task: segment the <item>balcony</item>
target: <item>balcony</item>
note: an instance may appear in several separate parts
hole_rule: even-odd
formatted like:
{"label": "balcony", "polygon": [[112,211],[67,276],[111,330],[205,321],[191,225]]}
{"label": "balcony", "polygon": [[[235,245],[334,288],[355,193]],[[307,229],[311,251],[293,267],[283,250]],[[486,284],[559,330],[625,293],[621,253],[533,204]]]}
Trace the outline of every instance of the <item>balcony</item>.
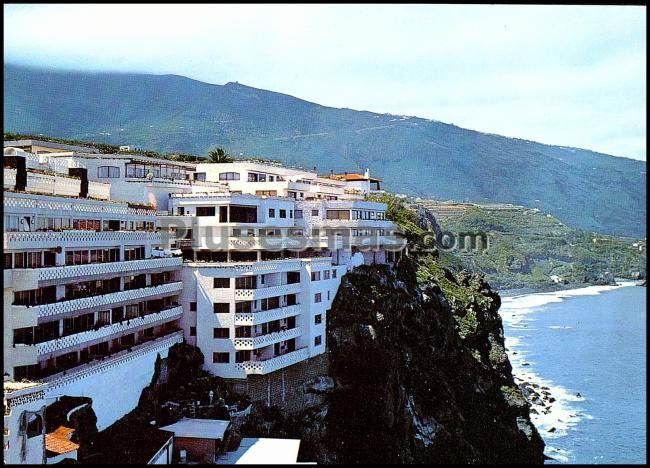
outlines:
{"label": "balcony", "polygon": [[235,326],[248,326],[260,324],[293,316],[298,316],[301,312],[301,307],[298,303],[297,305],[288,306],[270,310],[251,313],[235,313]]}
{"label": "balcony", "polygon": [[235,338],[234,341],[235,349],[240,350],[250,350],[270,345],[282,341],[288,340],[300,336],[300,328],[296,327],[288,330],[284,330],[254,337],[252,338]]}
{"label": "balcony", "polygon": [[123,334],[136,332],[142,329],[172,321],[181,317],[182,313],[182,307],[178,306],[172,308],[149,314],[144,316],[125,320],[121,322],[102,327],[97,330],[91,330],[70,335],[35,345],[39,355],[44,355],[57,352],[64,350],[81,346],[86,347],[101,341],[106,341],[107,338],[114,338]]}
{"label": "balcony", "polygon": [[12,313],[17,315],[23,313],[35,313],[37,317],[42,318],[49,317],[89,309],[94,309],[147,299],[148,300],[168,296],[172,294],[180,292],[183,288],[183,282],[175,282],[156,286],[117,292],[101,295],[58,302],[29,307],[16,305],[11,305]]}
{"label": "balcony", "polygon": [[235,300],[254,300],[283,295],[297,293],[301,291],[300,283],[294,283],[292,284],[285,284],[267,287],[263,287],[255,289],[236,289],[234,293]]}
{"label": "balcony", "polygon": [[247,361],[235,364],[237,368],[244,371],[247,375],[252,374],[266,374],[302,361],[309,358],[309,349],[306,347],[285,354],[264,360]]}
{"label": "balcony", "polygon": [[4,232],[4,249],[17,249],[65,247],[69,248],[76,247],[81,247],[117,245],[136,243],[159,244],[165,244],[172,238],[168,232],[124,231],[104,231],[100,232],[81,230],[67,230],[58,232]]}
{"label": "balcony", "polygon": [[27,170],[27,182],[26,191],[46,194],[67,196],[74,197],[78,197],[81,189],[81,179],[69,177],[61,174],[48,174]]}
{"label": "balcony", "polygon": [[177,343],[183,342],[183,334],[181,330],[143,343],[132,346],[129,350],[124,350],[114,354],[106,356],[102,359],[78,366],[66,371],[55,374],[45,377],[42,381],[48,383],[50,389],[56,388],[71,381],[86,377],[103,371],[108,368],[115,366],[149,353],[165,350]]}
{"label": "balcony", "polygon": [[110,198],[110,183],[106,183],[95,181],[88,181],[88,196],[96,199],[109,200]]}
{"label": "balcony", "polygon": [[178,257],[171,257],[169,258],[156,258],[117,262],[62,266],[37,269],[38,275],[38,279],[42,281],[49,280],[55,280],[107,274],[118,274],[143,270],[164,269],[168,269],[182,266],[182,258]]}

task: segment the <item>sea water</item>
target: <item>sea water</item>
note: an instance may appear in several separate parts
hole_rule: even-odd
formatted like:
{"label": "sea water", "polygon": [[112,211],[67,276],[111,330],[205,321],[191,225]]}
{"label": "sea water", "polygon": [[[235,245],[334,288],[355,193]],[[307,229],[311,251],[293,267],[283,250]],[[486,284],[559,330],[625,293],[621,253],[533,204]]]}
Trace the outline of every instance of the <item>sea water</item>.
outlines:
{"label": "sea water", "polygon": [[501,310],[508,351],[517,383],[527,382],[546,387],[555,401],[538,413],[530,416],[547,445],[545,453],[552,458],[548,463],[644,463],[646,458],[646,289],[625,281],[619,286],[596,286],[556,292],[503,297]]}

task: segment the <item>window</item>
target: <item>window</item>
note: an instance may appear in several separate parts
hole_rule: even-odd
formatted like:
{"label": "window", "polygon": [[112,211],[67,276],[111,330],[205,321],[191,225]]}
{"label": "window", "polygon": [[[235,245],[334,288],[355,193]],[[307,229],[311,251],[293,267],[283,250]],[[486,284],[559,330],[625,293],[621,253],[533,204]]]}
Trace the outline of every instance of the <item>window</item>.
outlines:
{"label": "window", "polygon": [[230,312],[230,308],[229,303],[214,303],[213,306],[214,313],[228,313]]}
{"label": "window", "polygon": [[261,309],[265,311],[267,310],[271,310],[276,309],[280,307],[280,296],[275,296],[277,297],[273,297],[261,299],[260,303],[261,305]]}
{"label": "window", "polygon": [[269,210],[269,218],[275,218],[275,209],[271,208]]}
{"label": "window", "polygon": [[319,210],[317,209],[312,209],[312,213],[311,211],[312,216],[319,216]]}
{"label": "window", "polygon": [[240,302],[236,302],[235,305],[235,313],[252,313],[252,311],[253,301],[242,301]]}
{"label": "window", "polygon": [[295,219],[302,219],[303,217],[303,210],[295,210]]}
{"label": "window", "polygon": [[322,301],[322,297],[321,293],[316,293],[314,297],[314,302],[316,303],[320,303]]}
{"label": "window", "polygon": [[330,279],[330,270],[324,270],[323,273],[323,279],[326,280]]}
{"label": "window", "polygon": [[256,276],[244,276],[246,277],[235,278],[235,289],[256,289],[257,285]]}
{"label": "window", "polygon": [[257,190],[255,193],[256,196],[277,196],[277,191],[275,190]]}
{"label": "window", "polygon": [[346,220],[350,219],[350,211],[348,210],[327,210],[326,213],[326,218],[329,219],[342,219]]}
{"label": "window", "polygon": [[233,172],[224,172],[219,174],[219,180],[240,180],[240,176],[239,173]]}
{"label": "window", "polygon": [[230,286],[230,278],[214,278],[213,281],[213,287],[216,288],[229,288]]}
{"label": "window", "polygon": [[321,273],[320,271],[316,271],[311,273],[311,281],[319,281],[321,278]]}
{"label": "window", "polygon": [[312,236],[315,237],[319,237],[320,235],[320,229],[318,228],[313,228],[312,231]]}
{"label": "window", "polygon": [[213,331],[213,338],[218,339],[226,339],[230,337],[229,333],[230,329],[228,328],[214,328]]}
{"label": "window", "polygon": [[284,209],[280,209],[279,212],[279,217],[282,218],[286,218],[286,210]]}
{"label": "window", "polygon": [[115,166],[100,166],[98,169],[98,178],[119,178],[120,176],[120,172],[119,167]]}
{"label": "window", "polygon": [[314,323],[317,325],[322,323],[322,314],[317,314],[314,318]]}
{"label": "window", "polygon": [[294,217],[293,214],[293,210],[290,210],[289,214],[289,218],[293,218]]}
{"label": "window", "polygon": [[328,289],[327,294],[327,300],[330,300],[330,292]]}
{"label": "window", "polygon": [[250,361],[251,350],[243,350],[241,351],[237,351],[236,354],[236,363],[241,363],[246,361]]}
{"label": "window", "polygon": [[230,353],[226,352],[216,352],[214,353],[213,354],[213,363],[229,363],[230,361]]}
{"label": "window", "polygon": [[189,309],[191,311],[196,311],[197,309],[197,303],[195,302],[190,302]]}
{"label": "window", "polygon": [[337,271],[338,270],[334,269],[332,271],[332,278],[337,278]]}
{"label": "window", "polygon": [[322,341],[322,337],[319,335],[320,336],[316,336],[314,340],[314,345],[317,346],[321,345]]}
{"label": "window", "polygon": [[202,172],[204,173],[195,173],[194,176],[194,180],[197,181],[206,181],[206,173]]}
{"label": "window", "polygon": [[190,327],[190,336],[196,336],[196,327]]}
{"label": "window", "polygon": [[205,207],[197,206],[196,209],[196,216],[215,216],[216,214],[216,208],[213,206],[209,207]]}

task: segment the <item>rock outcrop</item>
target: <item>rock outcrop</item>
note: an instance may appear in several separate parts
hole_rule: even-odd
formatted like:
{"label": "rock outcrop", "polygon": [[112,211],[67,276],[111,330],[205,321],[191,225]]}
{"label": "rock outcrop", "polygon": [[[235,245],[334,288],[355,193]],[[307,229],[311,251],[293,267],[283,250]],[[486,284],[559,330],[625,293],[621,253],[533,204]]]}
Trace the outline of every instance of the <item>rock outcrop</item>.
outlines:
{"label": "rock outcrop", "polygon": [[[384,266],[362,266],[345,275],[328,316],[328,341],[329,375],[335,385],[329,386],[325,404],[270,425],[274,412],[265,411],[255,416],[266,430],[302,438],[300,460],[330,463],[543,463],[543,441],[529,418],[529,406],[512,376],[510,363],[505,352],[502,323],[498,313],[501,298],[477,275],[462,274],[457,277],[446,271],[458,289],[467,294],[462,301],[453,296],[450,302],[436,282],[419,284],[416,278],[416,264],[406,256],[393,271]],[[255,433],[254,423],[246,428],[248,432]]]}

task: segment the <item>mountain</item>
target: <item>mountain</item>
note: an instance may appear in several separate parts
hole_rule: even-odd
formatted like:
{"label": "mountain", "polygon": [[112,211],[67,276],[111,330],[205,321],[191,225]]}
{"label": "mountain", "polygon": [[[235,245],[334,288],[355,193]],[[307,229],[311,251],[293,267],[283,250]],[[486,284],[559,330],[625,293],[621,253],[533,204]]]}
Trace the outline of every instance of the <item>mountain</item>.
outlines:
{"label": "mountain", "polygon": [[274,159],[322,171],[360,171],[369,166],[373,175],[383,179],[385,187],[394,192],[431,198],[512,203],[536,208],[551,213],[570,226],[604,233],[645,237],[646,162],[612,156],[587,150],[548,145],[469,130],[452,125],[426,119],[327,107],[286,95],[232,83],[213,85],[174,75],[75,72],[36,69],[4,64],[4,130],[119,144],[129,144],[159,151],[204,154],[214,146],[223,146],[232,153]]}

